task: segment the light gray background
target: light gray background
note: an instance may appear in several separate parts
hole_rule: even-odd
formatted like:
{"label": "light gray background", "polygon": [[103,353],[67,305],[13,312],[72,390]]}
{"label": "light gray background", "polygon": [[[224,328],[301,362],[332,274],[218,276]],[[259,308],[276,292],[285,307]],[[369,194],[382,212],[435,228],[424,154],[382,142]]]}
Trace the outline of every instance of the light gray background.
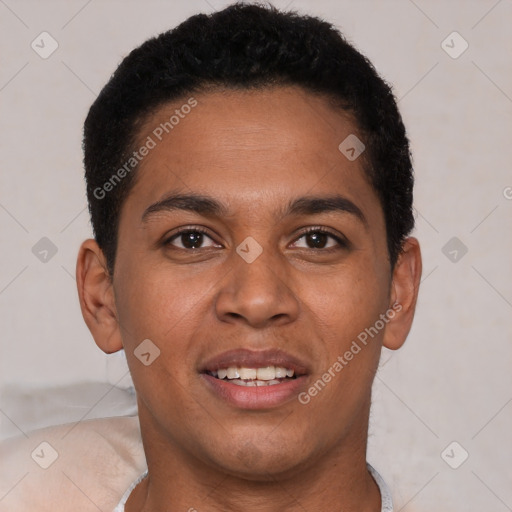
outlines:
{"label": "light gray background", "polygon": [[[512,511],[512,378],[511,374],[512,246],[512,187],[511,162],[512,106],[511,37],[512,1],[447,1],[403,0],[391,1],[282,0],[273,4],[319,15],[336,24],[393,85],[411,139],[416,171],[416,232],[423,249],[424,273],[416,320],[406,345],[396,353],[385,351],[375,385],[370,432],[369,461],[379,470],[393,490],[396,511]],[[123,56],[147,38],[172,27],[190,15],[221,8],[229,2],[212,0],[162,1],[46,1],[0,0],[0,130],[1,157],[0,228],[2,243],[0,274],[1,339],[0,380],[0,425],[3,438],[56,420],[67,421],[104,415],[132,413],[133,397],[121,390],[130,386],[121,354],[106,356],[96,347],[80,315],[74,277],[75,260],[80,242],[91,235],[82,176],[81,129],[88,108]],[[29,45],[45,30],[60,44],[48,59],[42,59]],[[469,43],[469,48],[455,60],[444,51],[441,43],[455,30]],[[59,251],[44,264],[31,251],[42,237],[48,237]],[[467,247],[467,255],[442,249],[453,236]],[[445,42],[456,52],[462,43],[453,37]],[[465,450],[470,456],[457,470],[449,467],[461,462]],[[443,450],[454,441],[458,442],[441,457]]]}

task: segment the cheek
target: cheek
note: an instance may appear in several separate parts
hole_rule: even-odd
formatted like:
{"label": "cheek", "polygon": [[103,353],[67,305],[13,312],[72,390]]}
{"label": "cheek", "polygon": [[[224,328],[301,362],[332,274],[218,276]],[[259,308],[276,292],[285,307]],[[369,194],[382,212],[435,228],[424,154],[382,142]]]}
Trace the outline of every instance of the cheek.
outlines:
{"label": "cheek", "polygon": [[[324,352],[319,357],[318,373],[313,380],[307,392],[312,397],[311,402],[320,416],[327,411],[333,422],[333,430],[345,422],[349,416],[367,400],[380,356],[381,340],[385,329],[371,330],[387,310],[388,300],[388,279],[385,273],[379,274],[370,269],[370,261],[358,267],[352,267],[350,272],[339,271],[324,283],[322,294],[319,289],[310,287],[308,297],[315,316],[316,331],[323,344],[318,348]],[[319,380],[324,380],[325,387]]]}
{"label": "cheek", "polygon": [[[124,342],[130,345],[147,338],[154,340],[160,346],[166,346],[170,340],[184,339],[176,334],[190,329],[194,324],[194,320],[202,309],[206,298],[205,294],[204,279],[183,276],[176,272],[165,271],[157,266],[152,265],[144,266],[139,262],[136,269],[126,265],[119,273],[115,286],[117,312]],[[176,345],[174,349],[181,350]]]}
{"label": "cheek", "polygon": [[[147,406],[156,414],[163,395],[172,399],[168,405],[174,410],[177,418],[188,407],[182,392],[184,383],[188,381],[190,368],[193,364],[193,353],[190,349],[194,339],[194,331],[205,316],[202,311],[205,299],[204,287],[201,287],[198,279],[180,279],[175,273],[164,271],[157,266],[144,267],[139,261],[136,269],[126,265],[120,266],[115,286],[117,311],[123,343],[130,371],[138,393]],[[143,354],[149,354],[145,359]]]}
{"label": "cheek", "polygon": [[388,302],[388,296],[389,280],[384,272],[377,273],[372,267],[372,262],[363,262],[360,265],[337,269],[331,276],[324,276],[322,280],[308,278],[309,283],[303,287],[302,299],[306,307],[314,315],[314,320],[331,349],[341,350],[352,342],[366,328],[372,325],[379,319],[379,315],[387,310]]}

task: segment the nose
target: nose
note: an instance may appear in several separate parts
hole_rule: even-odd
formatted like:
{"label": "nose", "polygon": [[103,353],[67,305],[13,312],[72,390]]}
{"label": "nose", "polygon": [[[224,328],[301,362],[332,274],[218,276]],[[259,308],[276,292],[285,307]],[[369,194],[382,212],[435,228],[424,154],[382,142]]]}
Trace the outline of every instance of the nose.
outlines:
{"label": "nose", "polygon": [[240,322],[255,328],[259,328],[283,325],[292,322],[297,318],[300,307],[299,301],[295,294],[293,284],[290,278],[290,272],[286,270],[285,263],[277,256],[273,256],[270,250],[265,249],[258,258],[250,263],[243,260],[238,254],[234,253],[231,258],[232,270],[226,277],[221,288],[216,297],[215,306],[218,319],[225,322],[232,323]]}

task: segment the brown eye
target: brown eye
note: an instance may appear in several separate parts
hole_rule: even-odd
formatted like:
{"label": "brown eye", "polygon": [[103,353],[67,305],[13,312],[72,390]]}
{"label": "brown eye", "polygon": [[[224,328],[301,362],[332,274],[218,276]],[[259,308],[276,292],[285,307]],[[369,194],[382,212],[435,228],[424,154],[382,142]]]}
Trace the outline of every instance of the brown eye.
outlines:
{"label": "brown eye", "polygon": [[186,233],[182,233],[179,238],[180,238],[183,247],[189,249],[193,249],[198,248],[202,245],[204,236],[202,233],[194,232],[188,232]]}
{"label": "brown eye", "polygon": [[329,238],[329,236],[324,233],[314,232],[312,233],[308,233],[305,237],[307,245],[311,248],[325,248]]}
{"label": "brown eye", "polygon": [[343,239],[323,230],[315,229],[305,233],[296,240],[293,245],[296,247],[310,249],[326,249],[346,247],[347,245]]}
{"label": "brown eye", "polygon": [[205,233],[199,230],[195,229],[193,230],[184,230],[174,235],[165,242],[166,245],[171,245],[180,249],[193,250],[209,247],[217,246],[213,240]]}

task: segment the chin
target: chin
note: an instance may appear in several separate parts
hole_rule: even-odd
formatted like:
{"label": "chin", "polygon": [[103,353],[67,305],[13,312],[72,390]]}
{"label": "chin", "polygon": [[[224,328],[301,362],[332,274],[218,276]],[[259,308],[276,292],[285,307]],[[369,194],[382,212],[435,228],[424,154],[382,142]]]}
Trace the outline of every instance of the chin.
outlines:
{"label": "chin", "polygon": [[[212,459],[218,470],[237,478],[257,482],[274,482],[278,479],[288,478],[304,469],[307,457],[307,452],[305,448],[305,443],[300,442],[294,443],[290,442],[286,443],[280,442],[271,445],[246,439],[230,446],[224,445],[224,453],[215,455]],[[230,453],[229,457],[225,457],[225,453]]]}

